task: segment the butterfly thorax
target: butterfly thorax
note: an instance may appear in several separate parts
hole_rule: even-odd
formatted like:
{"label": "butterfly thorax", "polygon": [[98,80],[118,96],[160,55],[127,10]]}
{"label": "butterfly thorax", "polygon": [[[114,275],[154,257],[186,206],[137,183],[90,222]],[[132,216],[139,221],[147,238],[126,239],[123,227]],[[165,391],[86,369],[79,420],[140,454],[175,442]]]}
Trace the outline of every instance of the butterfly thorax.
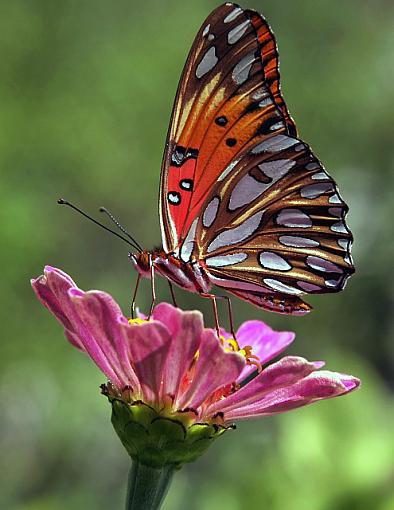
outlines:
{"label": "butterfly thorax", "polygon": [[150,279],[152,274],[152,265],[155,272],[166,278],[176,285],[191,292],[204,293],[210,292],[211,284],[207,274],[202,264],[196,260],[185,262],[179,258],[172,254],[167,253],[161,249],[155,249],[150,252],[146,251],[135,254],[130,254],[129,256],[135,268],[141,276]]}

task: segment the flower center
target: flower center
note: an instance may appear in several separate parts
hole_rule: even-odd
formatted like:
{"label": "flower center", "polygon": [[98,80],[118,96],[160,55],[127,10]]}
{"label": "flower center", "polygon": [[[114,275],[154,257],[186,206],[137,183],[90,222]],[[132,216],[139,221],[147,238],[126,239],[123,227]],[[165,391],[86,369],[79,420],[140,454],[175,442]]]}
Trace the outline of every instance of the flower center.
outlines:
{"label": "flower center", "polygon": [[220,338],[221,342],[224,345],[228,343],[229,347],[224,347],[227,352],[231,351],[239,353],[245,357],[247,364],[256,366],[259,372],[261,372],[262,368],[259,358],[255,355],[252,352],[253,347],[249,345],[245,346],[241,348],[236,339],[231,337],[226,339],[221,334]]}
{"label": "flower center", "polygon": [[149,321],[144,319],[136,318],[132,318],[128,319],[129,324],[135,324],[140,325],[146,323],[150,322]]}

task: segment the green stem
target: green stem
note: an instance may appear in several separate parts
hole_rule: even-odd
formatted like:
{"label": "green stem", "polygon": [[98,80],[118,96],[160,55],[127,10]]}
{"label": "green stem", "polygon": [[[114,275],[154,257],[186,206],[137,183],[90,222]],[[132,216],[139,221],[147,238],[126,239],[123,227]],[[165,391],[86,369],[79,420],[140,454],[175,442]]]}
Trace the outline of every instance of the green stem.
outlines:
{"label": "green stem", "polygon": [[127,497],[126,502],[126,510],[158,510],[163,502],[166,495],[174,473],[174,467],[170,465],[156,469],[143,464],[136,460],[134,460],[130,469],[128,481]]}

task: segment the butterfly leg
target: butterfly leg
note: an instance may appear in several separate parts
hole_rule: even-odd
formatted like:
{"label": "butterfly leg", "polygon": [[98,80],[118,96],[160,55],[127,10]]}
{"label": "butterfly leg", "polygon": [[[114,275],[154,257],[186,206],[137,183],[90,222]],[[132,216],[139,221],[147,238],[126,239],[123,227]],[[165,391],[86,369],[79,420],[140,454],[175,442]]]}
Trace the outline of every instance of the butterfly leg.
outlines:
{"label": "butterfly leg", "polygon": [[236,340],[235,328],[234,327],[233,316],[231,298],[228,296],[223,296],[225,295],[221,296],[217,296],[216,295],[217,299],[222,299],[226,301],[227,303],[228,314],[230,329],[231,334],[234,340]]}
{"label": "butterfly leg", "polygon": [[201,293],[200,295],[201,297],[210,299],[212,303],[214,316],[215,326],[218,338],[220,339],[220,330],[218,314],[217,303],[217,296],[214,294],[205,293]]}
{"label": "butterfly leg", "polygon": [[175,307],[178,307],[175,296],[175,294],[173,286],[170,280],[167,280],[168,282],[169,287],[173,303]]}
{"label": "butterfly leg", "polygon": [[153,310],[156,300],[155,279],[155,269],[152,261],[152,257],[150,255],[150,266],[151,286],[151,304],[149,313],[148,318],[148,320],[150,320]]}
{"label": "butterfly leg", "polygon": [[135,287],[134,292],[132,297],[131,308],[131,318],[133,319],[135,318],[136,300],[137,293],[139,286],[141,278],[141,275],[138,273]]}

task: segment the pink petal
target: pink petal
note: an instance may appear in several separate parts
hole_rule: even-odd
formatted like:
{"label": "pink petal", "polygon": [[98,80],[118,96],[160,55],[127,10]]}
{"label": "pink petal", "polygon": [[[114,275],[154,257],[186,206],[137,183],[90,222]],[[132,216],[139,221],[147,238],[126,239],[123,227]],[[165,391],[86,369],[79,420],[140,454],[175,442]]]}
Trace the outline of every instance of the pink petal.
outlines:
{"label": "pink petal", "polygon": [[[70,289],[69,294],[74,305],[77,318],[79,339],[86,351],[98,366],[117,387],[121,389],[130,385],[134,391],[138,391],[140,386],[131,363],[129,347],[129,339],[125,332],[130,326],[117,304],[110,295],[100,291],[94,291],[84,292],[78,289]],[[112,379],[115,374],[116,380]]]}
{"label": "pink petal", "polygon": [[201,313],[196,311],[185,312],[167,303],[161,303],[155,307],[152,318],[161,322],[166,326],[171,336],[172,340],[163,374],[162,396],[171,395],[176,399],[178,395],[178,391],[183,378],[190,366],[200,345],[203,329],[203,318]]}
{"label": "pink petal", "polygon": [[203,333],[200,347],[199,356],[195,369],[194,377],[188,389],[178,400],[177,404],[178,408],[183,408],[190,407],[196,409],[211,395],[217,390],[236,381],[245,364],[245,358],[236,352],[226,352],[215,334],[212,330],[206,329]]}
{"label": "pink petal", "polygon": [[116,387],[121,388],[130,384],[134,390],[139,391],[139,385],[129,361],[125,340],[121,339],[122,331],[120,322],[128,322],[123,316],[119,307],[111,297],[103,292],[93,291],[86,293],[79,289],[70,277],[60,270],[47,266],[44,271],[44,275],[32,281],[33,288],[39,299],[55,316],[64,327],[66,335],[70,342],[88,354],[107,377]]}
{"label": "pink petal", "polygon": [[58,320],[62,324],[66,331],[66,335],[70,342],[76,347],[84,351],[84,349],[75,333],[74,327],[70,318],[74,313],[68,297],[67,293],[70,288],[78,288],[73,281],[67,274],[60,270],[47,265],[44,270],[44,274],[37,278],[31,280],[32,287],[36,295],[41,302]]}
{"label": "pink petal", "polygon": [[[237,340],[241,348],[248,345],[252,346],[252,354],[257,355],[262,366],[267,363],[284,351],[293,341],[295,337],[295,333],[286,331],[275,331],[262,321],[254,320],[244,322],[237,331]],[[256,370],[256,366],[246,365],[239,379],[241,381]]]}
{"label": "pink petal", "polygon": [[250,382],[228,397],[208,407],[206,414],[214,414],[219,411],[227,414],[232,409],[246,406],[260,400],[267,394],[269,394],[276,390],[292,385],[318,368],[312,363],[301,357],[289,356],[282,359],[266,368]]}
{"label": "pink petal", "polygon": [[153,321],[142,324],[131,324],[124,325],[124,332],[128,339],[130,354],[133,361],[133,366],[137,377],[140,382],[144,396],[144,401],[153,404],[158,402],[162,393],[162,387],[164,375],[164,370],[172,339],[170,333],[164,325],[157,321]]}
{"label": "pink petal", "polygon": [[245,406],[241,405],[225,414],[227,420],[244,419],[259,416],[278,414],[284,412],[316,402],[316,401],[335,397],[345,394],[359,387],[360,383],[359,379],[349,375],[326,371],[317,371],[295,383],[284,388],[280,388],[268,394],[260,400]]}

